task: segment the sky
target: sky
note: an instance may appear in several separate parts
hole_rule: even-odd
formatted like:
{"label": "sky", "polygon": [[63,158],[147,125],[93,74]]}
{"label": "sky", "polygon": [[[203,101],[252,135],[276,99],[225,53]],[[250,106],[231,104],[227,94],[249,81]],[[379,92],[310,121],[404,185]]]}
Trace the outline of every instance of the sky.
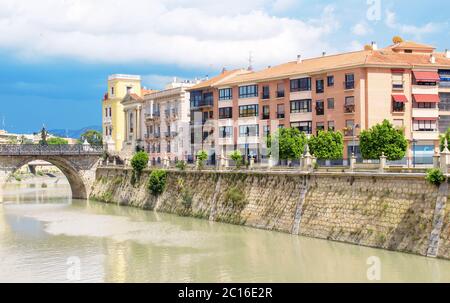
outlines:
{"label": "sky", "polygon": [[376,41],[380,47],[389,45],[394,34],[406,39],[434,45],[440,51],[450,47],[450,22],[448,2],[439,0],[412,0],[408,1],[380,0],[341,0],[337,1],[287,0],[95,0],[0,0],[0,128],[19,133],[35,132],[45,124],[48,129],[78,129],[88,126],[101,125],[101,99],[106,90],[107,76],[116,73],[141,75],[146,88],[160,89],[175,76],[184,80],[216,75],[224,68],[247,68],[251,52],[253,68],[258,69],[294,60],[299,53],[305,58],[340,52],[359,50],[372,41]]}

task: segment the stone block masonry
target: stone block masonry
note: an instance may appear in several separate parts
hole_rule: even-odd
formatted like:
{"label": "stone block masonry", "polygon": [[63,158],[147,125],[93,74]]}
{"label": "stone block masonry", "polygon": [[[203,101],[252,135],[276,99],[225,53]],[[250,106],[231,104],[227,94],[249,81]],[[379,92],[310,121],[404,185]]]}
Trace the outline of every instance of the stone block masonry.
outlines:
{"label": "stone block masonry", "polygon": [[[450,211],[448,203],[441,207],[436,207],[436,201],[442,201],[442,193],[448,193],[426,182],[424,175],[404,174],[393,175],[378,174],[315,173],[311,174],[251,171],[253,172],[168,171],[167,187],[164,193],[158,197],[153,196],[147,188],[149,171],[145,171],[134,185],[131,184],[132,171],[118,168],[99,168],[91,195],[93,199],[197,218],[295,234],[305,236],[416,254],[426,256],[429,250],[436,250],[438,257],[450,259]],[[429,241],[438,230],[440,241]],[[441,222],[435,222],[436,211],[440,211]],[[432,243],[440,245],[432,247]]]}

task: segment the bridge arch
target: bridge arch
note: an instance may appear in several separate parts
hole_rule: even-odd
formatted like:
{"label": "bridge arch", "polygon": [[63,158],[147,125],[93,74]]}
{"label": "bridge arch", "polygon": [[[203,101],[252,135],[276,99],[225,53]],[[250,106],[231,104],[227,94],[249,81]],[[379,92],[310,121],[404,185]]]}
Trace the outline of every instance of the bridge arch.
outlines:
{"label": "bridge arch", "polygon": [[71,188],[72,197],[76,199],[88,199],[88,185],[86,181],[80,173],[80,168],[76,164],[71,162],[70,160],[63,157],[46,157],[32,156],[21,160],[14,169],[9,175],[13,174],[17,170],[31,162],[38,160],[44,161],[49,163],[53,165],[59,169],[64,175],[67,179]]}

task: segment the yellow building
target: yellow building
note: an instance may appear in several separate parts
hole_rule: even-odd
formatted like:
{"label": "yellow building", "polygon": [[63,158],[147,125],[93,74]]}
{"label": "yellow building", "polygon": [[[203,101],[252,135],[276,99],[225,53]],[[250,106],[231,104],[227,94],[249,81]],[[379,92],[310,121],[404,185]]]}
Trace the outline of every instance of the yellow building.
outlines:
{"label": "yellow building", "polygon": [[141,76],[116,74],[108,77],[108,91],[105,95],[102,102],[102,116],[103,136],[103,140],[107,146],[109,152],[120,152],[122,149],[125,137],[125,115],[123,106],[121,102],[127,94],[134,94],[140,97],[142,97],[143,92],[141,86]]}

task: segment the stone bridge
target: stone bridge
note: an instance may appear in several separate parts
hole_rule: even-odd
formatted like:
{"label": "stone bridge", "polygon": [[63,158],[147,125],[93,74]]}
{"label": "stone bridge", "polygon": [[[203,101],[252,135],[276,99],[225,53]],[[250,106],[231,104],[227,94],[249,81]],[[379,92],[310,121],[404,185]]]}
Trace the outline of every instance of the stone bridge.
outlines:
{"label": "stone bridge", "polygon": [[25,165],[33,161],[40,160],[48,162],[60,169],[67,178],[71,187],[72,193],[72,197],[78,199],[87,199],[92,189],[95,178],[96,170],[101,158],[103,151],[103,147],[93,147],[87,144],[71,145],[50,145],[46,146],[33,144],[13,145],[0,144],[0,186],[3,186],[11,174]]}

